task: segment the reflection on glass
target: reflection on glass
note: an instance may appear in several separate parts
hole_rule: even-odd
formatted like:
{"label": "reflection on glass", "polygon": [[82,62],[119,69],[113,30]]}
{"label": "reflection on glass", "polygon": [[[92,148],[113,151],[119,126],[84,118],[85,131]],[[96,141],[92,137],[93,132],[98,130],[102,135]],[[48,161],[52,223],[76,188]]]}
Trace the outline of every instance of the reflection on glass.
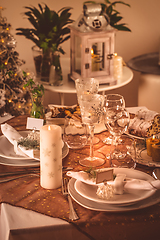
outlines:
{"label": "reflection on glass", "polygon": [[92,61],[91,63],[92,65],[91,64],[92,68],[91,66],[92,71],[103,71],[104,69],[104,46],[105,46],[104,42],[100,42],[92,44],[91,53],[91,57]]}
{"label": "reflection on glass", "polygon": [[81,75],[81,38],[77,36],[75,36],[75,64],[74,62],[75,70],[74,68],[75,72],[76,72]]}

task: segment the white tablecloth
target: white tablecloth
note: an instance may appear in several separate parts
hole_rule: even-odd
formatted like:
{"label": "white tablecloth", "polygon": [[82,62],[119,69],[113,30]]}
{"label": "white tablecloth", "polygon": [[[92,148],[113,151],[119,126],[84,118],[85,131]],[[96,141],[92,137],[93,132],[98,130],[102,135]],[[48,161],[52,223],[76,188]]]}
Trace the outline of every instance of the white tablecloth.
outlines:
{"label": "white tablecloth", "polygon": [[49,217],[39,213],[10,205],[5,203],[1,204],[0,227],[0,240],[56,240],[73,240],[71,239],[78,240],[87,240],[90,239],[80,232],[71,224],[63,220],[56,218]]}

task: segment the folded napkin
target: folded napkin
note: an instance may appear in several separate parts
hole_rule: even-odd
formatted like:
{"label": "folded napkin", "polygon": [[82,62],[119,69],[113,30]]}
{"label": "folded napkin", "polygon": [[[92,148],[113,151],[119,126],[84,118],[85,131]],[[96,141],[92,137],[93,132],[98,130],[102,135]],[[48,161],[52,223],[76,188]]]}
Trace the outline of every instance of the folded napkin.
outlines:
{"label": "folded napkin", "polygon": [[39,160],[39,155],[38,157],[39,150],[35,150],[31,149],[27,150],[27,149],[19,145],[17,146],[18,139],[19,141],[21,137],[22,139],[22,136],[11,126],[6,123],[5,124],[1,124],[1,130],[4,136],[8,139],[10,143],[14,145],[14,150],[17,155],[33,158]]}
{"label": "folded napkin", "polygon": [[[160,189],[160,180],[155,180],[151,181],[151,182],[139,179],[129,178],[127,178],[125,174],[119,174],[121,173],[117,174],[115,180],[106,182],[114,187],[114,193],[117,194],[123,194],[124,190],[130,190],[128,189],[139,190],[145,190]],[[79,171],[81,172],[68,171],[67,174],[67,176],[74,178],[83,182],[87,184],[93,185],[97,185],[98,186],[104,183],[96,184],[96,179],[94,178],[90,178],[87,172]]]}

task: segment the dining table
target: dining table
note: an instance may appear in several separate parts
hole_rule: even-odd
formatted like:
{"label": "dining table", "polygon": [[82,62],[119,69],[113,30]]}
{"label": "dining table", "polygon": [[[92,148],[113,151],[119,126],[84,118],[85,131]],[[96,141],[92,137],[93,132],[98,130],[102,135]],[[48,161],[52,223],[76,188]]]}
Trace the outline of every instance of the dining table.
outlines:
{"label": "dining table", "polygon": [[[4,159],[6,158],[1,156],[2,160],[0,166],[0,174],[11,172],[16,175],[16,171],[26,171],[26,175],[24,177],[15,179],[11,181],[0,183],[1,223],[1,240],[16,239],[35,239],[39,240],[44,238],[49,239],[71,239],[114,240],[160,240],[160,190],[157,190],[157,196],[150,196],[147,201],[143,200],[139,201],[139,203],[131,205],[123,204],[120,208],[106,206],[102,207],[100,202],[98,207],[90,205],[79,198],[73,193],[72,200],[74,208],[79,218],[77,220],[73,221],[69,219],[69,205],[67,197],[62,194],[61,187],[54,189],[46,189],[40,186],[40,176],[27,174],[28,171],[40,171],[40,167],[39,164],[31,166],[24,165],[20,166],[12,164],[5,164]],[[62,161],[64,167],[68,167],[72,167],[74,171],[83,171],[87,168],[79,164],[79,159],[89,154],[89,145],[87,145],[80,149],[70,149]],[[100,142],[94,145],[94,153],[97,155],[101,155],[105,160],[105,165],[96,168],[106,168],[110,167],[110,161],[106,157],[110,150],[109,146],[103,143],[102,139],[109,134],[107,130],[105,130],[94,135],[99,138]],[[12,207],[13,208],[17,218],[18,216],[18,211],[22,210],[20,218],[20,221],[26,223],[26,228],[21,229],[17,227],[8,230],[9,226],[7,227],[5,223],[12,219],[6,220],[7,216],[4,212],[4,207],[8,206],[8,213]],[[21,115],[5,121],[18,131],[26,131],[27,115]],[[46,223],[49,222],[48,226],[37,226],[27,227],[28,224],[26,215],[29,211],[33,213],[33,222],[42,217],[46,218]],[[141,164],[137,162],[136,165],[135,170],[145,173],[153,177],[153,171],[158,167]],[[64,168],[63,173],[63,177],[66,176],[67,171]],[[74,184],[73,179],[72,178],[70,184]],[[54,220],[60,221],[59,222],[54,224]],[[7,238],[5,235],[6,231],[8,231]],[[10,176],[2,178],[5,179],[10,178]],[[73,186],[71,186],[71,194],[73,189]],[[16,217],[13,222],[16,224]]]}

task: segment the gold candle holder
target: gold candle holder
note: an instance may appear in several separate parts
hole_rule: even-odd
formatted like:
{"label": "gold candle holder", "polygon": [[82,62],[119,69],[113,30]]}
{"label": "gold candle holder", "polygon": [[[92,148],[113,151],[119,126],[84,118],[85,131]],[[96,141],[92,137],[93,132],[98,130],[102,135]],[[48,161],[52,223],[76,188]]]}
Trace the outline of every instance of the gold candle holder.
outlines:
{"label": "gold candle holder", "polygon": [[160,162],[160,141],[157,143],[152,145],[152,161],[159,162]]}
{"label": "gold candle holder", "polygon": [[147,150],[147,154],[148,156],[152,157],[152,145],[158,143],[159,142],[158,138],[157,140],[153,134],[153,137],[152,138],[148,138],[146,141]]}

